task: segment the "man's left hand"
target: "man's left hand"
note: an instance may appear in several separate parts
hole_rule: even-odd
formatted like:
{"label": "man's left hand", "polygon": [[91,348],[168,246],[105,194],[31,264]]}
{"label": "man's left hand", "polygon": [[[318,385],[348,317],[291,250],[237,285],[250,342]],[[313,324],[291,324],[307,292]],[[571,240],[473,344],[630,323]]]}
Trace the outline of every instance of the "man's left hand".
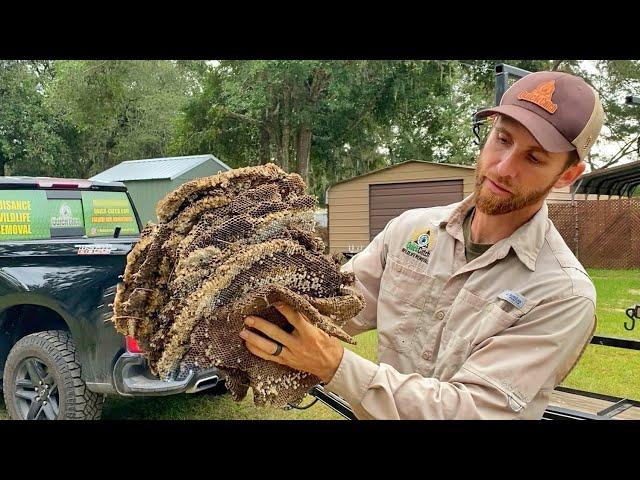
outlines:
{"label": "man's left hand", "polygon": [[[240,335],[244,340],[249,351],[258,357],[285,365],[297,370],[308,372],[318,377],[322,382],[327,383],[332,379],[340,364],[343,355],[344,349],[339,340],[329,335],[309,322],[305,316],[286,304],[279,302],[273,305],[287,320],[294,328],[293,333],[288,333],[272,323],[260,317],[250,316],[245,319],[245,325],[260,331],[270,339],[266,339],[246,329],[241,330]],[[277,341],[282,347],[281,351],[276,357],[278,346]]]}

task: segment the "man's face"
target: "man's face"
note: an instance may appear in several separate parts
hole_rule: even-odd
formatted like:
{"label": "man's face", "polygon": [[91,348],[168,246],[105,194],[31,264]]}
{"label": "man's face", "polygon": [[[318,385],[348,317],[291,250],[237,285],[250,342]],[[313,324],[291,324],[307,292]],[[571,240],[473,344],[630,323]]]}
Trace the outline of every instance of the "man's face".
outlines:
{"label": "man's face", "polygon": [[523,125],[507,117],[499,116],[494,125],[477,161],[475,192],[477,210],[490,215],[499,215],[522,209],[542,201],[560,178],[569,157],[567,152],[553,153],[544,150]]}

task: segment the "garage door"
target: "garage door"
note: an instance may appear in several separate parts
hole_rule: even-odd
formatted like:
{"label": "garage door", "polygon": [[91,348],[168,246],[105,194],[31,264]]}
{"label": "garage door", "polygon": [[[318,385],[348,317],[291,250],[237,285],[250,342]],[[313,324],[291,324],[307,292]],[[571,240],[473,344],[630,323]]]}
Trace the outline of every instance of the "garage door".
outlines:
{"label": "garage door", "polygon": [[423,207],[442,206],[461,201],[463,197],[463,183],[461,179],[456,180],[417,182],[374,185],[369,185],[369,211],[370,239],[374,238],[385,226],[391,219],[410,209]]}

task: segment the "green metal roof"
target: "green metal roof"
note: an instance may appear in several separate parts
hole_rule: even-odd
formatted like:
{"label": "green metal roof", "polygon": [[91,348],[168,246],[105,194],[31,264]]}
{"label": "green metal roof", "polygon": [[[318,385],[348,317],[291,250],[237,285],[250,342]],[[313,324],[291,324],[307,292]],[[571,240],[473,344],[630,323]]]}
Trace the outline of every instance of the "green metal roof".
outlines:
{"label": "green metal roof", "polygon": [[125,181],[144,180],[167,179],[172,180],[180,176],[186,172],[210,160],[219,165],[222,170],[230,170],[229,166],[211,154],[206,155],[171,157],[125,161],[98,174],[90,178],[90,180],[105,181]]}

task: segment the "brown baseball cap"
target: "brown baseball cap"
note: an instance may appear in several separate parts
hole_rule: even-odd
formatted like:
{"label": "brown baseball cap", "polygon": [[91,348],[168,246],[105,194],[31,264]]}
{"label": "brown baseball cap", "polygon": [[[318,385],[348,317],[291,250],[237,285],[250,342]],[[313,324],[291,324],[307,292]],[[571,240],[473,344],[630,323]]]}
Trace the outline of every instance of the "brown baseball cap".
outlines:
{"label": "brown baseball cap", "polygon": [[570,74],[561,72],[542,71],[527,75],[516,82],[504,93],[499,106],[479,111],[475,116],[482,118],[497,113],[508,116],[522,124],[535,138],[544,149],[550,152],[560,152],[576,150],[580,159],[584,159],[589,152],[601,130],[605,115],[598,93],[581,78]]}

